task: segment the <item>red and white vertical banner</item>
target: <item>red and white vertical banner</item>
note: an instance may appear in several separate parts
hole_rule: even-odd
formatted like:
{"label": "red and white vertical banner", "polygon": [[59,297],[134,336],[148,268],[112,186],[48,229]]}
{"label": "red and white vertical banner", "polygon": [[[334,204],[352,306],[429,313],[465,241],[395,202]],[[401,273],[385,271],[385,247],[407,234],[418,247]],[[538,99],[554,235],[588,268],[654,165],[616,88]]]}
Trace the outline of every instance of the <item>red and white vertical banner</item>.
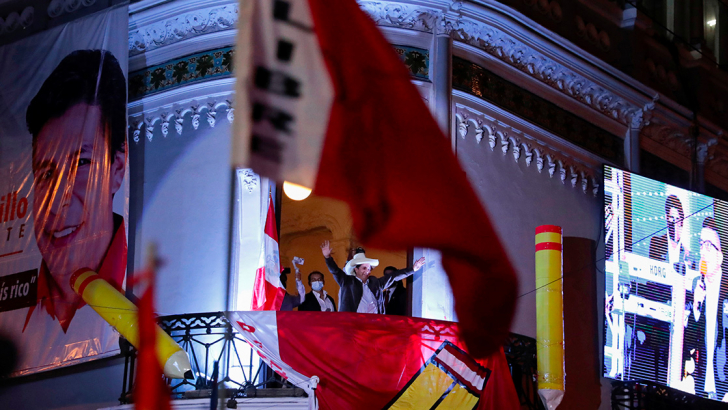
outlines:
{"label": "red and white vertical banner", "polygon": [[278,239],[274,209],[272,198],[269,193],[268,208],[261,250],[259,267],[256,273],[251,310],[279,310],[283,301],[285,290],[280,280],[280,261]]}
{"label": "red and white vertical banner", "polygon": [[233,164],[252,168],[258,173],[277,181],[287,180],[307,187],[314,187],[334,94],[331,78],[327,69],[313,24],[308,0],[267,0],[262,1],[241,1],[239,5],[240,19],[236,60],[236,96],[236,111],[241,113],[242,119],[235,121],[234,127],[237,138],[233,139]]}

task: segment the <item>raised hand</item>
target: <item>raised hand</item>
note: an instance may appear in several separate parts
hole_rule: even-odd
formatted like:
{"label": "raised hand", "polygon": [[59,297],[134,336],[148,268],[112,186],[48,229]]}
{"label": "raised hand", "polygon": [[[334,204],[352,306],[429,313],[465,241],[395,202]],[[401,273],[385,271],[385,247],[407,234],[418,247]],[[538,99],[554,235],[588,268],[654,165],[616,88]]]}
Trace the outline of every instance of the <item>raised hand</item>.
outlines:
{"label": "raised hand", "polygon": [[331,254],[330,242],[328,241],[324,241],[321,246],[322,253],[325,258],[329,258]]}
{"label": "raised hand", "polygon": [[425,257],[422,257],[415,261],[413,265],[413,270],[416,271],[423,267],[425,264]]}

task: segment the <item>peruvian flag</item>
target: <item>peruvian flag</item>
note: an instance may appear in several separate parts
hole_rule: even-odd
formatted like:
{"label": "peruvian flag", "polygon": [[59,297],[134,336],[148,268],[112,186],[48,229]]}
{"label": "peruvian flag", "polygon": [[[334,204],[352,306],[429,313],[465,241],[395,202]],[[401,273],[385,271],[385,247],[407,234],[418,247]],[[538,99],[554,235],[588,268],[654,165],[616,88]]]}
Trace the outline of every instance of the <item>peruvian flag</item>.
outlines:
{"label": "peruvian flag", "polygon": [[155,270],[148,270],[137,274],[137,278],[148,282],[147,288],[139,300],[138,308],[139,344],[137,356],[137,373],[133,393],[135,409],[142,410],[171,410],[170,399],[170,390],[163,377],[163,371],[157,355],[157,323],[154,306]]}
{"label": "peruvian flag", "polygon": [[269,194],[268,208],[263,238],[263,245],[261,250],[259,267],[256,271],[256,275],[253,292],[252,303],[251,310],[279,310],[283,301],[285,290],[280,280],[280,266],[278,241],[274,209],[271,195]]}
{"label": "peruvian flag", "polygon": [[380,409],[413,409],[518,410],[520,405],[503,350],[499,349],[485,358],[477,360],[470,356],[458,337],[458,323],[434,320],[385,315],[369,315],[345,312],[229,312],[228,317],[230,322],[267,365],[296,386],[308,392],[311,408],[360,410]]}
{"label": "peruvian flag", "polygon": [[442,264],[449,277],[462,339],[474,357],[484,357],[498,350],[507,336],[515,307],[517,280],[511,264],[480,202],[452,151],[449,139],[443,135],[411,80],[409,72],[378,29],[353,0],[244,0],[239,3],[240,18],[236,56],[236,112],[233,162],[278,181],[288,181],[313,188],[315,194],[345,201],[349,205],[356,235],[365,246],[396,250],[418,247],[437,249],[442,253]]}

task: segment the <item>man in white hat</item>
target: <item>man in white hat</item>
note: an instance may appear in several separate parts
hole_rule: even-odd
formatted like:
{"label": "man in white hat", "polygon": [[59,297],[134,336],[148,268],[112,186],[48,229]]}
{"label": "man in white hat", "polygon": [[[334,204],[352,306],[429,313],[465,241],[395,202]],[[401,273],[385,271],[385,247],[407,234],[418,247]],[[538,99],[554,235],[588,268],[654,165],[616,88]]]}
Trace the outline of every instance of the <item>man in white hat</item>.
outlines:
{"label": "man in white hat", "polygon": [[325,241],[321,246],[322,252],[329,270],[340,287],[339,298],[339,312],[375,313],[385,313],[384,302],[384,291],[421,268],[425,263],[424,257],[417,260],[411,268],[385,273],[382,278],[370,277],[372,268],[378,266],[379,260],[365,257],[364,248],[357,248],[354,257],[345,265],[344,270],[340,269],[331,256],[331,250],[329,241]]}

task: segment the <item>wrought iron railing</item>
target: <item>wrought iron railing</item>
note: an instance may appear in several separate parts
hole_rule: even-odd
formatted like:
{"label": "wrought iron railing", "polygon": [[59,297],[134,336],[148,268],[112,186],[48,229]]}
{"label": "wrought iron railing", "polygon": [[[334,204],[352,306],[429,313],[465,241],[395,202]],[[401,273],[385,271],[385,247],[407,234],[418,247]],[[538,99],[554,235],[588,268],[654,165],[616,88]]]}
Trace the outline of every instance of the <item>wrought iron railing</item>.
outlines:
{"label": "wrought iron railing", "polygon": [[[214,385],[213,373],[214,363],[218,362],[218,388],[232,400],[243,397],[272,396],[304,396],[304,391],[283,380],[261,363],[258,357],[245,341],[233,329],[222,312],[212,312],[158,317],[159,324],[183,349],[189,355],[194,380],[169,379],[170,388],[175,398],[194,398],[209,397]],[[123,404],[130,403],[133,386],[136,350],[122,339],[122,353],[126,356],[122,393],[119,400]],[[278,388],[275,393],[260,390]]]}
{"label": "wrought iron railing", "polygon": [[536,410],[542,410],[544,407],[538,395],[536,373],[537,375],[536,344],[536,340],[526,336],[513,333],[512,332],[504,347],[504,351],[518,396],[521,405],[521,409]]}
{"label": "wrought iron railing", "polygon": [[661,409],[688,410],[728,410],[728,403],[702,398],[679,390],[649,382],[637,381],[612,381],[612,410],[654,410]]}
{"label": "wrought iron railing", "polygon": [[[218,386],[232,400],[243,397],[282,396],[304,396],[304,391],[283,380],[263,364],[247,343],[234,330],[222,312],[212,312],[159,317],[159,324],[186,352],[190,359],[195,380],[169,380],[171,391],[176,398],[194,398],[209,397],[213,387],[213,369],[215,361],[219,363]],[[505,353],[521,404],[521,409],[540,410],[543,406],[538,398],[536,386],[536,341],[532,338],[512,333],[504,348]],[[131,394],[133,387],[136,352],[134,348],[122,339],[121,345],[125,360],[124,377],[120,402],[126,404],[131,402]],[[230,402],[229,407],[234,407],[234,403]]]}

